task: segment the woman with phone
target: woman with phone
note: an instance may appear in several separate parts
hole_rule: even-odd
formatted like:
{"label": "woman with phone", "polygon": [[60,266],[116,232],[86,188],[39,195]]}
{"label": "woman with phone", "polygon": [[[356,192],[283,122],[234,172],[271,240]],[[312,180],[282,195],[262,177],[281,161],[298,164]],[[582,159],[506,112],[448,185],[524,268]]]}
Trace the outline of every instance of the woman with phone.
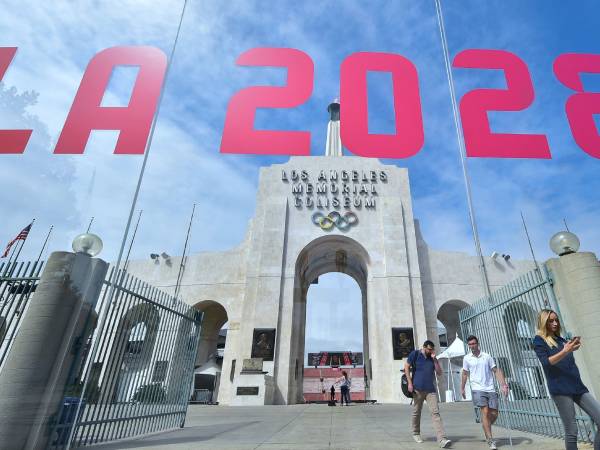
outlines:
{"label": "woman with phone", "polygon": [[[595,399],[582,382],[573,353],[581,347],[581,338],[577,336],[567,340],[561,336],[561,328],[558,316],[553,310],[545,309],[538,314],[537,329],[537,334],[533,340],[535,351],[543,367],[546,377],[550,394],[558,409],[565,431],[565,442],[567,450],[577,450],[577,427],[574,404],[576,404],[589,415],[599,428],[600,426],[600,403]],[[594,444],[594,450],[600,450],[600,433],[596,433]]]}
{"label": "woman with phone", "polygon": [[341,401],[340,406],[343,406],[345,400],[347,406],[349,406],[350,400],[350,392],[351,380],[348,376],[348,374],[346,371],[342,371],[343,376],[337,379],[335,383],[342,383],[340,388],[341,392]]}

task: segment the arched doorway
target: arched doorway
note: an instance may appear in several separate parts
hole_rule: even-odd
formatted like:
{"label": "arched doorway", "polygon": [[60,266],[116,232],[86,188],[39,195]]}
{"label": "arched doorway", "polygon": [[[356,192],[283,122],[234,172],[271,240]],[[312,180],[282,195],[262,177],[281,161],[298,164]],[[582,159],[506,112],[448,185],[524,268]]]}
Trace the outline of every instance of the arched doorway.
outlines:
{"label": "arched doorway", "polygon": [[539,397],[546,396],[546,389],[543,374],[539,366],[537,357],[533,349],[533,339],[535,335],[535,327],[537,314],[531,306],[521,301],[511,302],[503,311],[502,316],[507,343],[511,350],[506,361],[500,361],[499,365],[504,371],[516,398]]}
{"label": "arched doorway", "polygon": [[[438,310],[437,315],[437,319],[443,326],[442,334],[438,333],[439,342],[441,347],[438,353],[441,353],[442,348],[450,346],[457,337],[464,341],[467,336],[464,337],[460,326],[459,311],[464,308],[469,306],[468,303],[458,299],[453,299],[443,303]],[[460,399],[460,384],[462,364],[461,358],[450,358],[452,359],[442,361],[442,369],[445,375],[439,381],[440,397],[448,401]],[[450,390],[453,391],[452,399],[446,398],[445,393]],[[469,398],[470,400],[470,392],[468,392]]]}
{"label": "arched doorway", "polygon": [[142,379],[141,374],[152,371],[151,362],[159,330],[160,316],[158,309],[153,305],[145,303],[130,308],[119,321],[112,344],[110,355],[103,379],[102,395],[103,401],[116,402],[124,402],[130,400],[138,387],[137,380]]}
{"label": "arched doorway", "polygon": [[[303,365],[305,349],[305,339],[307,294],[311,283],[326,273],[339,272],[350,276],[355,280],[361,290],[362,314],[363,356],[366,363],[368,374],[369,348],[369,341],[367,307],[367,286],[370,260],[367,252],[358,242],[345,236],[334,235],[317,238],[307,245],[300,253],[296,261],[294,287],[294,297],[289,368],[289,386],[287,403],[300,403],[304,402],[303,393]],[[368,397],[368,386],[365,393]]]}
{"label": "arched doorway", "polygon": [[[328,400],[330,395],[330,388],[343,370],[347,371],[352,381],[352,401],[364,400],[363,336],[362,293],[359,286],[353,278],[343,273],[331,272],[322,275],[309,286],[307,297],[307,312],[305,336],[305,348],[303,369],[303,397],[306,402],[322,402]],[[339,386],[335,386],[336,398],[340,395]]]}
{"label": "arched doorway", "polygon": [[193,399],[200,402],[217,402],[219,390],[224,349],[226,344],[226,337],[227,329],[223,327],[228,321],[228,315],[223,305],[213,300],[204,300],[193,306],[202,313],[200,336],[195,362]]}
{"label": "arched doorway", "polygon": [[451,345],[457,335],[462,341],[467,336],[463,337],[460,325],[459,315],[458,314],[460,310],[470,305],[469,304],[459,299],[452,299],[442,304],[437,313],[437,318],[442,324],[445,330],[447,346]]}
{"label": "arched doorway", "polygon": [[512,356],[515,363],[519,365],[524,365],[532,356],[533,345],[532,342],[535,335],[535,329],[536,313],[532,307],[522,302],[516,301],[507,306],[503,312],[503,320],[506,334],[509,344],[512,348],[517,350]]}

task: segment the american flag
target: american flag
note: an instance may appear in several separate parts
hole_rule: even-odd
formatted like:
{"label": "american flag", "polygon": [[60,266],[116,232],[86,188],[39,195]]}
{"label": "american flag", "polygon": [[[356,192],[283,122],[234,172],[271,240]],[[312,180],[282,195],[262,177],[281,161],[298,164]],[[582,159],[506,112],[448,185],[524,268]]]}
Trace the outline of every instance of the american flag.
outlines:
{"label": "american flag", "polygon": [[18,240],[22,240],[24,241],[26,240],[31,229],[33,223],[31,223],[23,229],[14,239],[10,241],[6,247],[4,252],[0,258],[4,258],[8,255],[11,248]]}

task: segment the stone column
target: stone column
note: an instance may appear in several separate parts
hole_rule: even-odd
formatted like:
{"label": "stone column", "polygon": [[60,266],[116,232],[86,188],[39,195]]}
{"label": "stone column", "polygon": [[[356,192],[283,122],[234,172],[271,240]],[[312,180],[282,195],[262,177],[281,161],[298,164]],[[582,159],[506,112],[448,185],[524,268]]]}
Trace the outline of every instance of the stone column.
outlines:
{"label": "stone column", "polygon": [[578,252],[551,259],[546,264],[550,270],[554,279],[554,289],[566,328],[575,335],[581,336],[583,344],[581,348],[575,355],[584,382],[597,398],[600,394],[600,358],[598,358],[598,350],[600,346],[600,264],[595,254],[590,252]]}
{"label": "stone column", "polygon": [[108,266],[106,262],[81,253],[53,252],[48,260],[35,293],[32,297],[10,352],[0,373],[0,443],[9,444],[12,449],[44,449],[51,437],[52,424],[57,418],[62,402],[65,386],[80,353],[76,350],[84,343],[95,321],[94,306],[99,295]]}

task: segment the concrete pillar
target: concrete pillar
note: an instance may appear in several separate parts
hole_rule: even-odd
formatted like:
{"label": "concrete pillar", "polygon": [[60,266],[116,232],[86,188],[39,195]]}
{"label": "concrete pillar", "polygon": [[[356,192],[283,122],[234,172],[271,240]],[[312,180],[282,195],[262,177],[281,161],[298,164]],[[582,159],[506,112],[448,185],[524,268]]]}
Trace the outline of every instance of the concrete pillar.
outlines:
{"label": "concrete pillar", "polygon": [[554,279],[554,289],[562,316],[567,329],[575,335],[581,336],[583,345],[579,351],[574,354],[584,382],[597,398],[600,394],[600,358],[598,358],[598,350],[600,346],[600,264],[595,254],[590,252],[578,252],[551,259],[546,264]]}
{"label": "concrete pillar", "polygon": [[65,252],[53,252],[48,260],[35,293],[32,297],[10,352],[0,373],[0,444],[10,443],[11,449],[44,449],[51,437],[52,425],[57,418],[62,402],[65,385],[80,353],[75,350],[85,342],[95,321],[93,308],[99,295],[108,266],[107,262],[84,255]]}

